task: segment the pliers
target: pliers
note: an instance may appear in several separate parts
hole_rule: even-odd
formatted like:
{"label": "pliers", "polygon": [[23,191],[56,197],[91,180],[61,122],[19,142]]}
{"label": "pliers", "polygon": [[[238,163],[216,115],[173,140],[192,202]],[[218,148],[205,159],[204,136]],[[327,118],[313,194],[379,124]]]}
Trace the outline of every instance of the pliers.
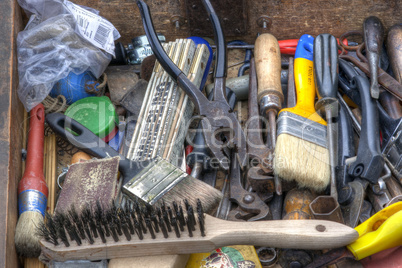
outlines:
{"label": "pliers", "polygon": [[145,32],[150,44],[156,58],[168,74],[172,77],[191,99],[195,106],[196,111],[201,117],[200,121],[207,147],[211,150],[212,155],[218,160],[221,168],[229,170],[228,155],[225,154],[223,149],[227,147],[236,151],[236,156],[242,169],[246,165],[247,161],[246,144],[245,136],[241,126],[235,114],[228,103],[225,92],[226,70],[226,49],[223,31],[220,24],[219,19],[212,6],[209,0],[203,0],[203,3],[209,15],[214,28],[215,42],[217,46],[214,78],[214,95],[211,102],[186,76],[171,60],[162,47],[153,26],[151,15],[148,7],[142,0],[138,0],[137,4],[139,8]]}

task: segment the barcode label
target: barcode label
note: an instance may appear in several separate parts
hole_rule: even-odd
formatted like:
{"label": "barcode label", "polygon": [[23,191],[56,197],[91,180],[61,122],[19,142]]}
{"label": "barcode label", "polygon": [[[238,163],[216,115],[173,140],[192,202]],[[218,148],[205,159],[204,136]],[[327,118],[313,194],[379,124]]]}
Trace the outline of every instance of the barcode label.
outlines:
{"label": "barcode label", "polygon": [[106,27],[105,25],[101,24],[99,24],[98,28],[95,34],[94,39],[97,42],[103,47],[104,47],[107,41],[107,39],[109,36],[111,29]]}
{"label": "barcode label", "polygon": [[102,49],[111,54],[115,57],[114,50],[114,40],[118,39],[120,35],[113,25],[108,21],[100,16],[85,9],[67,0],[64,0],[64,3],[67,8],[75,18],[76,20],[79,32],[85,39],[95,46]]}

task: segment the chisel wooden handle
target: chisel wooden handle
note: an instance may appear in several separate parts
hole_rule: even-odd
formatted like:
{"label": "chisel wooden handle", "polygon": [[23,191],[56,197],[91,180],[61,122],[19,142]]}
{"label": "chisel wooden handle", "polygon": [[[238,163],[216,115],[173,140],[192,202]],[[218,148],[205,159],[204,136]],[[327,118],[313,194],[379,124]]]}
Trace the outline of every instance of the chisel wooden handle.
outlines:
{"label": "chisel wooden handle", "polygon": [[279,111],[284,98],[281,86],[281,57],[279,45],[277,40],[272,34],[262,34],[257,39],[255,43],[254,53],[255,59],[258,82],[258,100],[262,113],[272,109]]}
{"label": "chisel wooden handle", "polygon": [[402,39],[402,24],[398,24],[393,26],[392,26],[388,33],[387,42],[387,53],[388,51],[389,58],[394,75],[395,79],[400,83],[402,83],[402,45],[401,47]]}

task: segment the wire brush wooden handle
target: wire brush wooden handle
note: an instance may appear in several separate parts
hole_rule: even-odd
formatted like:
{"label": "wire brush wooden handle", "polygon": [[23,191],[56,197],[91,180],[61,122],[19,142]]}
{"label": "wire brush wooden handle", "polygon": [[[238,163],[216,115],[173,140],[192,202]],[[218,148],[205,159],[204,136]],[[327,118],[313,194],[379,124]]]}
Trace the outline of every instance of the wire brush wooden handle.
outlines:
{"label": "wire brush wooden handle", "polygon": [[245,245],[266,246],[278,248],[289,248],[313,250],[336,248],[350,244],[358,238],[358,234],[353,228],[334,222],[318,220],[291,220],[248,222],[230,222],[205,215],[205,222],[206,236],[201,236],[198,229],[193,232],[193,237],[189,237],[187,232],[181,233],[181,237],[177,238],[173,233],[169,233],[169,238],[164,239],[161,233],[156,234],[156,239],[152,239],[149,233],[144,235],[144,240],[139,240],[137,236],[128,241],[122,237],[118,243],[109,238],[105,244],[98,239],[91,245],[84,239],[81,247],[72,242],[69,248],[62,245],[55,246],[47,241],[42,240],[42,257],[49,260],[63,261],[71,259],[86,259],[93,260],[154,255],[179,254],[186,254],[212,251],[217,248],[230,245]]}

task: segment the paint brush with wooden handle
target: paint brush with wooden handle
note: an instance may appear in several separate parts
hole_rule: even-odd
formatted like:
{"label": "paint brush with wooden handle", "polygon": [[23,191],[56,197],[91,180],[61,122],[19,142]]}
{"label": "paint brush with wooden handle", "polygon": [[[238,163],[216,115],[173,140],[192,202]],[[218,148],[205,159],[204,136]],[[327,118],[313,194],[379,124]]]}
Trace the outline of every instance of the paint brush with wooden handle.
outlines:
{"label": "paint brush with wooden handle", "polygon": [[22,256],[31,258],[38,257],[40,253],[40,248],[39,239],[36,233],[36,228],[43,220],[45,213],[47,204],[48,190],[43,172],[44,142],[44,130],[45,114],[43,105],[39,104],[30,111],[30,119],[26,166],[24,174],[18,185],[18,193],[19,219],[16,227],[15,238],[15,246],[18,253]]}

